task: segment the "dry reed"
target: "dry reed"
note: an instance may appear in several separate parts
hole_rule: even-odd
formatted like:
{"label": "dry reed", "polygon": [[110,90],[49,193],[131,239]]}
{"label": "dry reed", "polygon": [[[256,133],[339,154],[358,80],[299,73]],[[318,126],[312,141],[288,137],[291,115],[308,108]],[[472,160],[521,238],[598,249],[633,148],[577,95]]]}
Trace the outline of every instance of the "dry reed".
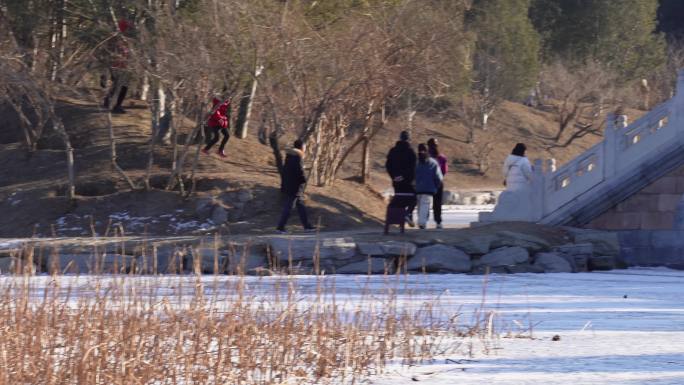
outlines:
{"label": "dry reed", "polygon": [[309,277],[306,289],[299,286],[301,278],[289,276],[262,277],[230,276],[139,276],[130,274],[73,276],[53,275],[33,276],[31,269],[17,269],[14,274],[0,279],[0,384],[292,384],[359,383],[370,375],[381,373],[389,362],[413,364],[432,360],[436,355],[468,353],[463,337],[491,338],[493,315],[478,314],[474,325],[462,325],[460,314],[441,310],[438,297],[407,308],[398,303],[397,294],[403,275],[384,275],[384,283],[363,289],[361,295],[348,296],[337,292],[334,276]]}

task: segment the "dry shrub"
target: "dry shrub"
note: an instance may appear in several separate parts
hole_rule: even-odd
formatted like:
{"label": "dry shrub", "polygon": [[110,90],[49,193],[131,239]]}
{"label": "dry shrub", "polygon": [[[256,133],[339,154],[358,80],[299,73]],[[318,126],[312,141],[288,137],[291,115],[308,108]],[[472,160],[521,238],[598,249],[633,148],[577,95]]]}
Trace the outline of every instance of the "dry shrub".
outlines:
{"label": "dry shrub", "polygon": [[401,276],[386,276],[382,287],[366,287],[361,296],[340,297],[336,293],[334,277],[311,277],[304,291],[293,277],[196,276],[42,276],[17,275],[1,278],[0,291],[0,384],[288,384],[357,383],[368,375],[380,373],[390,360],[410,364],[426,361],[440,354],[464,353],[464,336],[491,336],[491,332],[480,328],[479,324],[491,327],[491,317],[468,327],[461,324],[459,314],[441,309],[438,298],[426,302],[422,299],[405,308],[397,300],[396,291],[402,280]]}

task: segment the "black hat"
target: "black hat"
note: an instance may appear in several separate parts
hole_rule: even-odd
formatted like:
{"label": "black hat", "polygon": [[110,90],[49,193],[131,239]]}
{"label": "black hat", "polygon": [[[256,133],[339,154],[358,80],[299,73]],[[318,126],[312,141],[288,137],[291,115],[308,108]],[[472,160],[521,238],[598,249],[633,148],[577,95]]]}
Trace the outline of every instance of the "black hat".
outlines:
{"label": "black hat", "polygon": [[408,131],[402,131],[400,134],[400,140],[403,141],[409,141],[410,139],[410,135]]}

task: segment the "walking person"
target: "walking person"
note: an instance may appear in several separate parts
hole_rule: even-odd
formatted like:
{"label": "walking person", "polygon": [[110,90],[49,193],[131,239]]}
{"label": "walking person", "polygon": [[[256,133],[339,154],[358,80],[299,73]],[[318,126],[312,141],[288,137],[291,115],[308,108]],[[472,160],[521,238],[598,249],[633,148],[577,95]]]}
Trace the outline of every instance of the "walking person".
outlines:
{"label": "walking person", "polygon": [[[448,166],[447,159],[444,155],[440,153],[437,140],[434,138],[430,138],[427,143],[429,156],[436,160],[438,164],[443,177],[444,178],[448,170]],[[437,228],[442,229],[442,209],[444,186],[443,179],[433,197],[433,213]]]}
{"label": "walking person", "polygon": [[123,108],[123,102],[126,96],[128,89],[128,85],[130,78],[130,73],[127,67],[130,51],[124,36],[130,32],[132,26],[131,23],[124,19],[118,20],[118,28],[121,35],[115,37],[112,50],[113,54],[110,60],[110,68],[111,86],[104,98],[103,105],[104,109],[109,109],[111,100],[115,95],[117,96],[115,104],[111,110],[112,113],[120,114],[127,113]]}
{"label": "walking person", "polygon": [[394,193],[389,205],[391,207],[400,207],[405,209],[405,219],[409,226],[414,227],[415,225],[412,218],[412,213],[416,205],[416,201],[414,184],[416,165],[416,155],[410,144],[410,134],[406,131],[402,131],[399,140],[389,152],[386,161],[386,169],[392,181]]}
{"label": "walking person", "polygon": [[498,198],[497,204],[492,214],[493,219],[499,221],[528,221],[532,220],[531,214],[532,204],[532,189],[531,185],[533,176],[532,167],[528,159],[525,155],[526,147],[524,143],[517,143],[509,156],[505,160],[502,171],[504,178],[505,189]]}
{"label": "walking person", "polygon": [[285,233],[285,227],[293,206],[296,206],[301,223],[305,230],[315,230],[315,227],[309,223],[305,206],[303,202],[304,198],[304,190],[307,183],[302,163],[304,155],[305,147],[302,141],[298,139],[293,143],[293,148],[288,150],[286,156],[281,177],[281,191],[283,194],[283,207],[280,219],[277,226],[277,232]]}
{"label": "walking person", "polygon": [[207,143],[202,152],[209,155],[209,150],[219,141],[219,132],[222,136],[222,138],[217,153],[220,157],[224,158],[226,157],[224,149],[230,137],[229,131],[230,123],[230,111],[231,99],[229,98],[221,103],[220,99],[215,97],[212,102],[213,103],[212,112],[207,121],[208,132],[207,135]]}
{"label": "walking person", "polygon": [[418,162],[416,168],[416,191],[418,203],[418,224],[420,229],[425,229],[428,221],[430,209],[432,205],[433,197],[442,183],[443,176],[437,161],[429,156],[428,147],[422,143],[418,147]]}

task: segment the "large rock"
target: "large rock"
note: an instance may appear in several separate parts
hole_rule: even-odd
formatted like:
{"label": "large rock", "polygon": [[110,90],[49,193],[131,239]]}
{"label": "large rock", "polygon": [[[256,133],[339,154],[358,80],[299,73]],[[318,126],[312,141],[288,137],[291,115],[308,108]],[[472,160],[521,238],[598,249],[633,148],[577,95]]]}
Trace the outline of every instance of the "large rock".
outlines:
{"label": "large rock", "polygon": [[581,243],[579,244],[569,244],[553,247],[552,251],[565,259],[572,266],[573,272],[583,272],[588,271],[588,260],[593,254],[593,243]]}
{"label": "large rock", "polygon": [[[13,274],[15,273],[22,274],[27,272],[26,265],[24,261],[18,258],[14,257],[0,257],[0,274]],[[32,274],[36,274],[36,267],[34,263],[28,270],[28,273]]]}
{"label": "large rock", "polygon": [[574,237],[575,243],[589,243],[593,244],[593,250],[595,255],[604,255],[619,256],[620,249],[617,232],[587,230],[576,233]]}
{"label": "large rock", "polygon": [[356,245],[351,239],[343,238],[330,238],[319,241],[312,239],[282,238],[273,238],[268,241],[268,245],[272,256],[276,258],[281,266],[286,266],[290,259],[294,262],[307,261],[312,261],[318,245],[318,255],[321,260],[329,259],[346,260],[351,259],[356,253]]}
{"label": "large rock", "polygon": [[214,224],[219,225],[223,224],[228,221],[228,210],[227,210],[221,206],[217,205],[213,208],[211,216],[211,220]]}
{"label": "large rock", "polygon": [[589,258],[588,265],[590,271],[598,270],[602,271],[607,270],[612,270],[616,268],[616,258],[612,256],[594,256]]}
{"label": "large rock", "polygon": [[493,267],[500,266],[507,266],[522,263],[526,263],[529,259],[529,252],[524,247],[501,247],[481,257],[478,262],[478,265]]}
{"label": "large rock", "polygon": [[497,231],[495,238],[489,246],[493,249],[504,247],[519,247],[524,248],[531,252],[535,252],[550,249],[551,243],[546,239],[529,233],[505,230]]}
{"label": "large rock", "polygon": [[156,273],[160,274],[173,273],[180,273],[184,271],[189,263],[185,260],[188,259],[189,252],[187,248],[183,246],[170,243],[154,244],[153,249],[151,253],[144,256],[137,256],[137,265],[145,273]]}
{"label": "large rock", "polygon": [[195,200],[195,212],[198,218],[207,219],[211,217],[213,207],[214,203],[212,198],[208,197],[203,197]]}
{"label": "large rock", "polygon": [[573,272],[573,268],[569,262],[564,258],[558,254],[553,252],[547,253],[542,252],[535,255],[534,260],[534,265],[542,268],[545,273],[568,273]]}
{"label": "large rock", "polygon": [[433,272],[456,272],[461,273],[470,271],[472,265],[469,255],[458,249],[449,246],[441,245],[434,245],[418,249],[415,255],[408,261],[407,270]]}
{"label": "large rock", "polygon": [[337,269],[335,273],[340,274],[376,274],[393,273],[394,269],[394,265],[392,261],[384,258],[378,258],[372,257],[366,260],[352,263],[341,267],[342,268]]}
{"label": "large rock", "polygon": [[410,242],[390,241],[382,242],[380,245],[383,251],[386,256],[411,256],[415,254],[417,248],[416,245]]}
{"label": "large rock", "polygon": [[194,270],[195,263],[199,262],[199,268],[203,274],[213,274],[211,273],[221,274],[225,271],[227,263],[227,256],[218,249],[205,247],[201,248],[192,248],[188,263],[187,270]]}
{"label": "large rock", "polygon": [[492,243],[496,238],[492,235],[473,235],[475,236],[464,237],[466,238],[455,240],[447,240],[446,244],[447,243],[451,245],[460,249],[469,254],[476,254],[480,255],[485,254],[489,251]]}
{"label": "large rock", "polygon": [[357,242],[357,248],[358,254],[364,256],[384,256],[385,252],[380,243],[376,242]]}
{"label": "large rock", "polygon": [[100,273],[109,274],[118,274],[130,272],[134,267],[138,266],[138,262],[136,257],[128,255],[116,254],[103,254],[99,255],[89,254],[61,254],[63,255],[51,256],[47,264],[47,269],[50,274],[58,273],[73,274],[96,274]]}

